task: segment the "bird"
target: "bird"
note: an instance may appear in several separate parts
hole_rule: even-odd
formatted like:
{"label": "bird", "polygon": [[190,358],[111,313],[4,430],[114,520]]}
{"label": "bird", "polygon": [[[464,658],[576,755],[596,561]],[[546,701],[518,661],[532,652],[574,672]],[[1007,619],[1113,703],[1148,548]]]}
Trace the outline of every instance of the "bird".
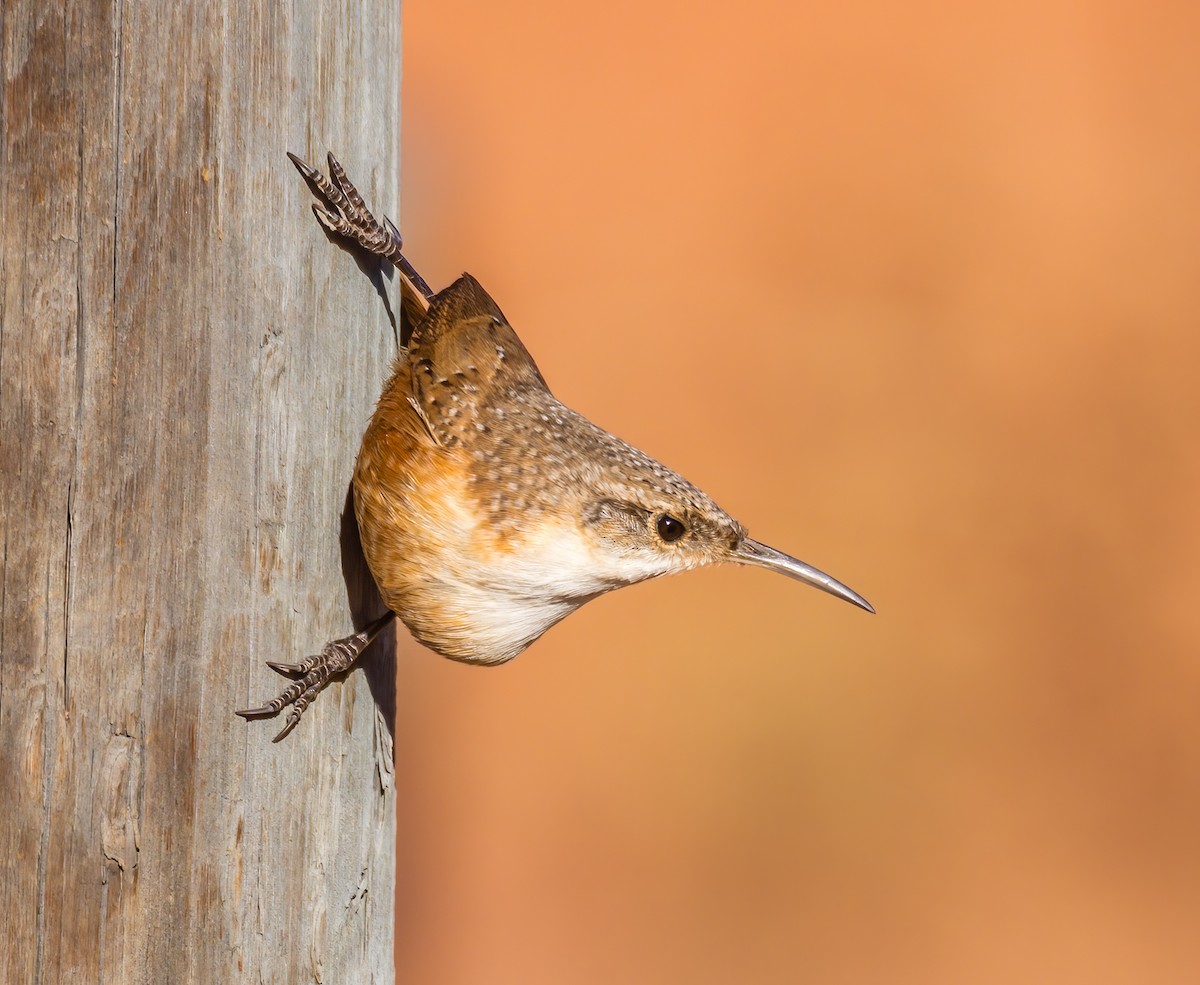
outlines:
{"label": "bird", "polygon": [[290,152],[288,156],[323,203],[313,202],[313,211],[324,228],[392,264],[399,274],[402,316],[411,325],[361,441],[353,476],[354,509],[364,555],[388,612],[356,634],[327,643],[321,652],[295,664],[267,661],[270,668],[295,679],[280,695],[261,707],[236,712],[247,719],[272,716],[291,706],[276,743],[289,734],[329,679],[351,668],[376,636],[398,616],[420,643],[446,658],[490,666],[509,662],[581,605],[607,592],[667,574],[728,562],[765,568],[801,581],[873,613],[868,600],[821,570],[760,542],[704,492],[668,467],[569,408],[552,393],[537,365],[500,308],[474,277],[464,274],[440,292],[433,292],[402,253],[403,241],[391,219],[376,220],[335,156],[328,154],[328,177]]}

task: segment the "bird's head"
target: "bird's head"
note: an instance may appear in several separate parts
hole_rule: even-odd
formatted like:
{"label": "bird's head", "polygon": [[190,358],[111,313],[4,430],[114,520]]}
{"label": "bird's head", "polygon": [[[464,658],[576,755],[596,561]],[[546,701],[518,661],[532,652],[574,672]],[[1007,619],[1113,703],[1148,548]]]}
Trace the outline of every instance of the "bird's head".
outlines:
{"label": "bird's head", "polygon": [[605,454],[593,457],[598,466],[584,470],[591,473],[581,487],[589,491],[579,508],[578,521],[596,566],[617,586],[713,564],[729,562],[765,568],[798,580],[873,612],[872,606],[857,593],[815,567],[750,538],[745,528],[698,488],[648,456],[618,440],[609,440]]}

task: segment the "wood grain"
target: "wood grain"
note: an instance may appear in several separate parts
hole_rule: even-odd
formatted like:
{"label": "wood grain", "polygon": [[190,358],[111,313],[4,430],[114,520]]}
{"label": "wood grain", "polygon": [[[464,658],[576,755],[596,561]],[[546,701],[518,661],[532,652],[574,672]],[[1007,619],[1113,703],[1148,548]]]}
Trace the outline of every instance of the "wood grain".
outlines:
{"label": "wood grain", "polygon": [[385,303],[350,256],[330,245],[308,210],[309,192],[284,157],[289,148],[311,159],[334,148],[371,200],[394,217],[398,198],[399,4],[327,2],[305,5],[7,1],[0,5],[0,516],[4,562],[0,590],[0,894],[6,929],[0,982],[389,982],[393,976],[394,801],[389,724],[392,647],[372,656],[372,688],[360,670],[324,692],[287,743],[271,745],[272,724],[247,724],[232,714],[278,690],[264,659],[295,660],[368,621],[376,605],[345,510],[355,451],[396,346]]}

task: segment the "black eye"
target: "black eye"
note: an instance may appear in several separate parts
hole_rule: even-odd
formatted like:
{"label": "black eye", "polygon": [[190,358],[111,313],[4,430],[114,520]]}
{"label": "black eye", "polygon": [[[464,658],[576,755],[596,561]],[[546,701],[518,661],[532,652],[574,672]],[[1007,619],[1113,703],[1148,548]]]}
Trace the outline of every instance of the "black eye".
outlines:
{"label": "black eye", "polygon": [[663,514],[657,519],[656,526],[657,533],[664,541],[671,542],[678,540],[687,531],[683,522],[668,514]]}

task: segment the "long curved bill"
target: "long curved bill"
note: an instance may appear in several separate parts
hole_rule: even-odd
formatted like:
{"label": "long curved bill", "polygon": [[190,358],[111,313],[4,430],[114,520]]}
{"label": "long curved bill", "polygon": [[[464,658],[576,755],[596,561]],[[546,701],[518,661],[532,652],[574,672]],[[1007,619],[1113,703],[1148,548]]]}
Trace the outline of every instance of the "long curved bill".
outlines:
{"label": "long curved bill", "polygon": [[876,612],[868,601],[848,587],[817,568],[749,538],[744,538],[739,546],[731,552],[730,559],[736,562],[761,567],[783,574],[849,602],[871,613]]}

